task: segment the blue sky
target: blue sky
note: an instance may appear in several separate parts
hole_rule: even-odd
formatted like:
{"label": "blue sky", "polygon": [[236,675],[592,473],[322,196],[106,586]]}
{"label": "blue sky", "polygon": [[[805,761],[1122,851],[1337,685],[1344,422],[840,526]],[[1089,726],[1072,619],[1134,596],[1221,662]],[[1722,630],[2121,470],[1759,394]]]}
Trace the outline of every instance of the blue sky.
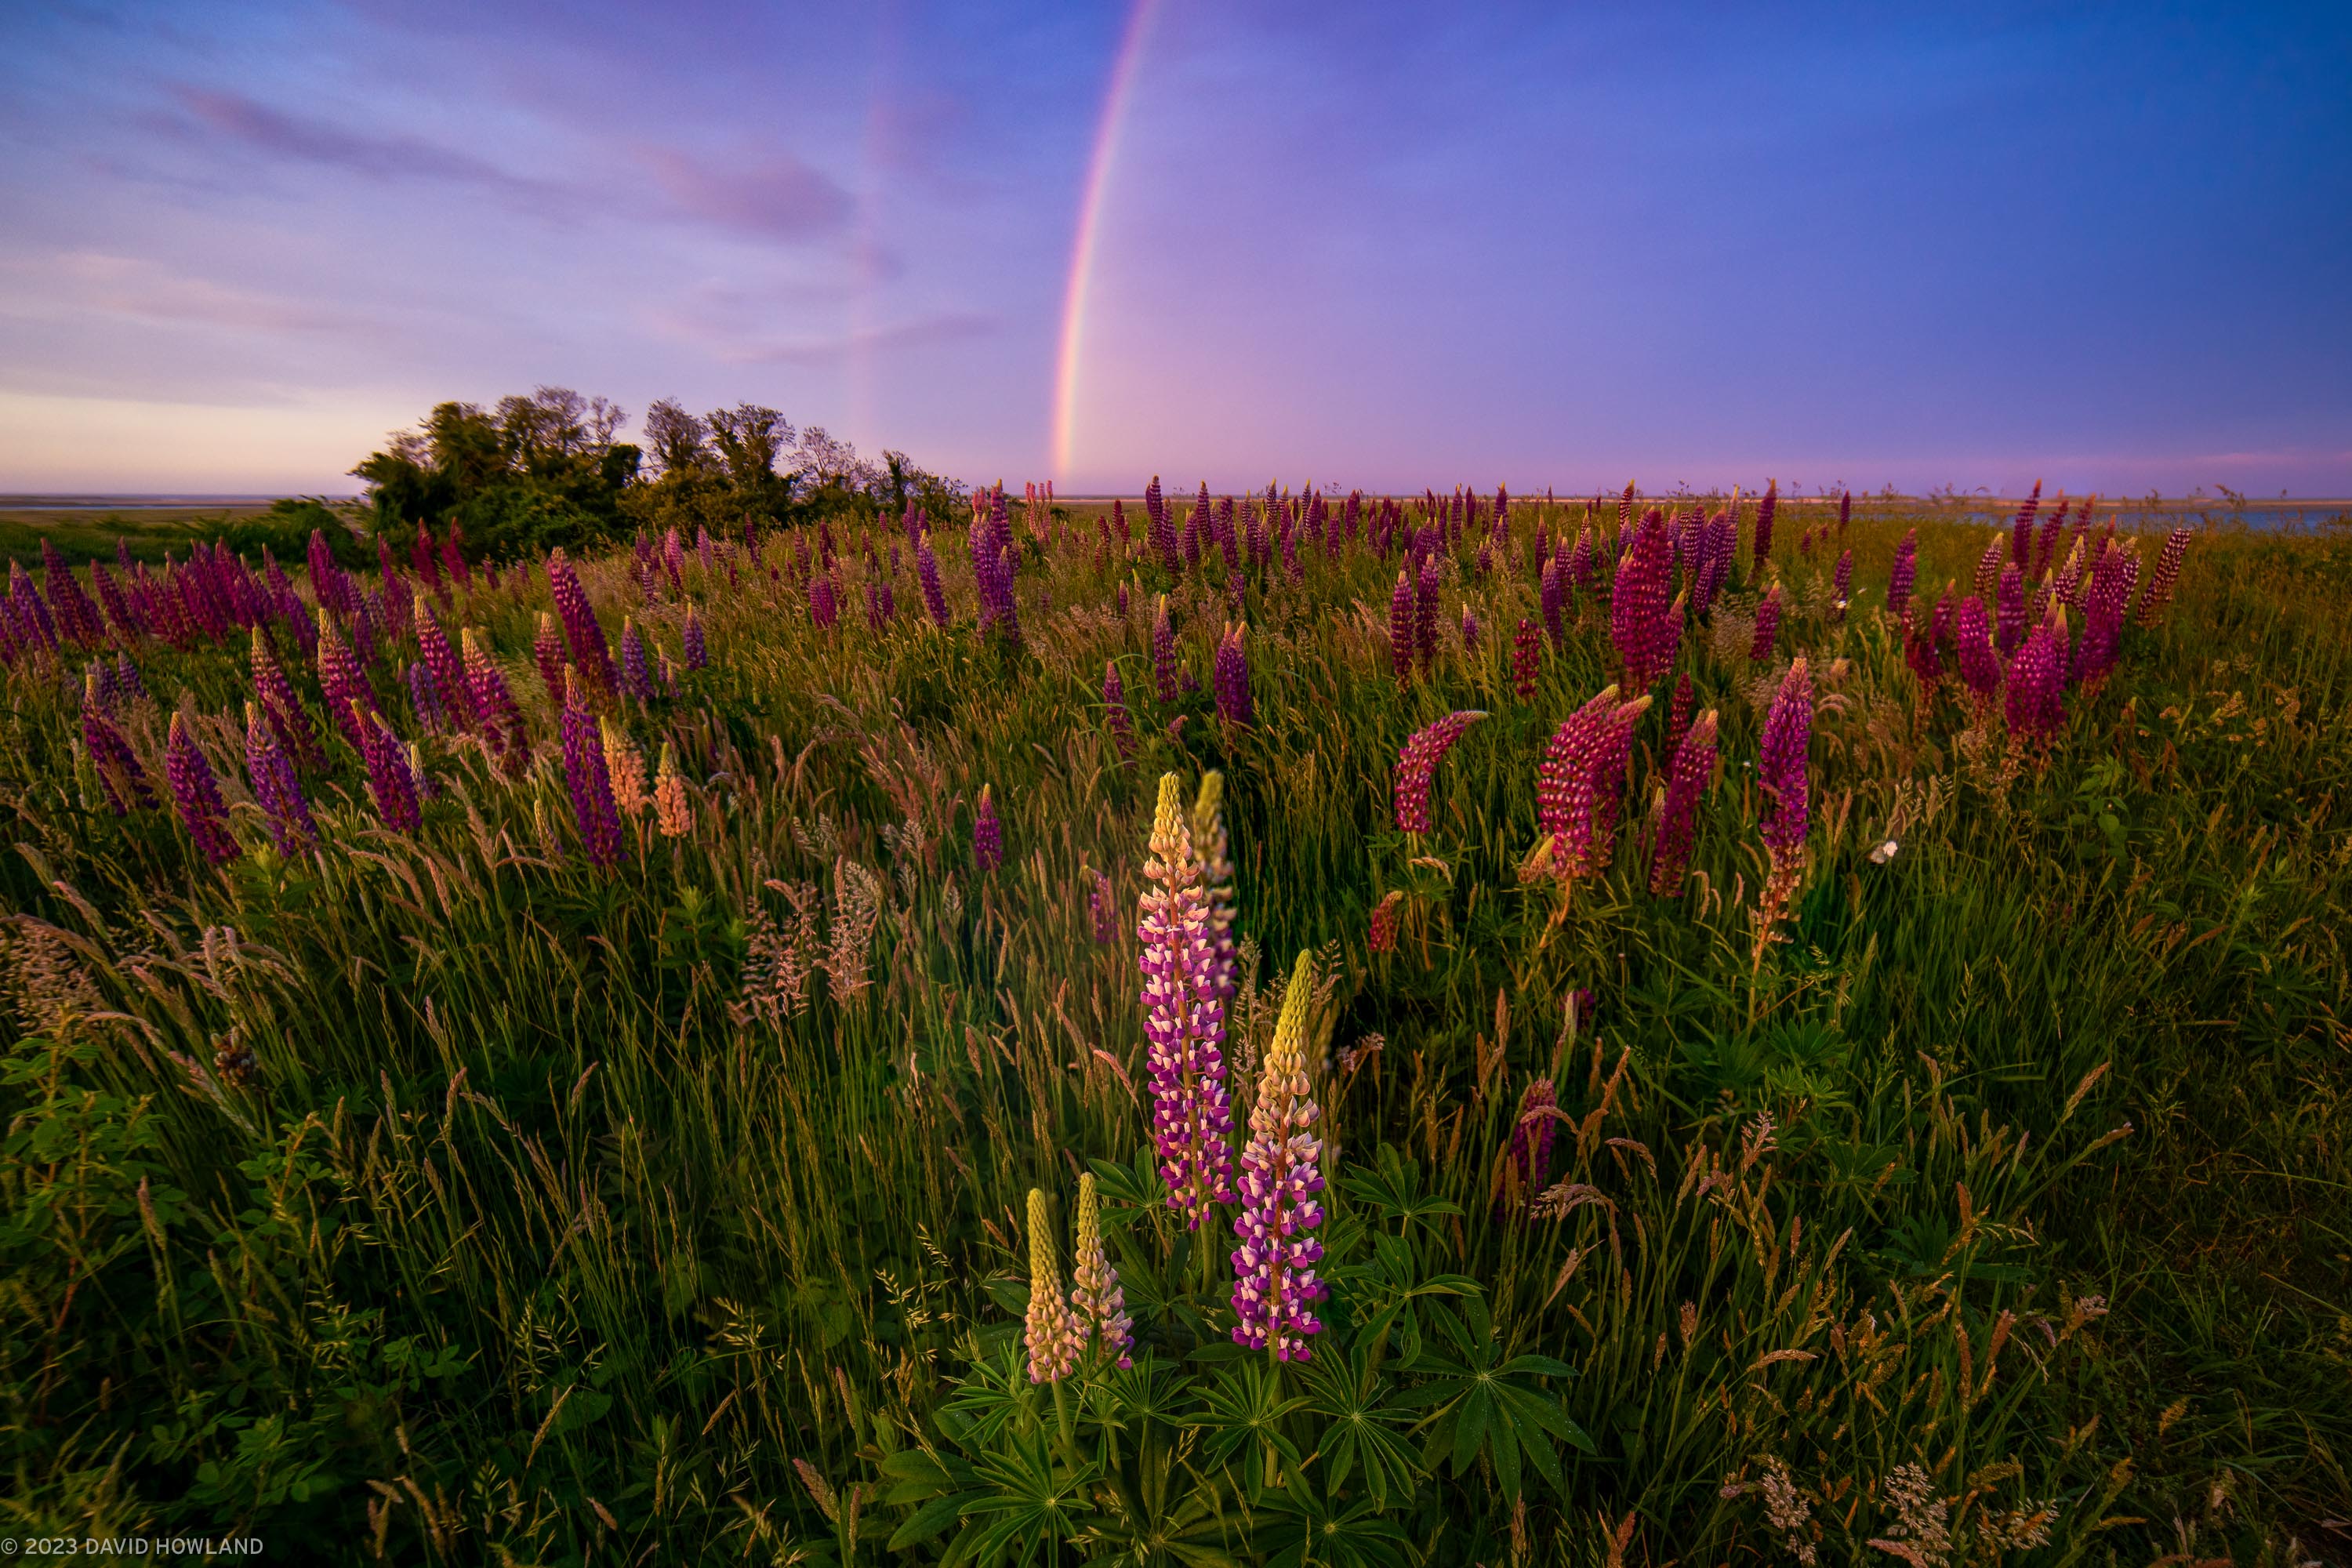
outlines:
{"label": "blue sky", "polygon": [[[969,479],[1055,478],[1071,492],[1171,482],[1600,488],[1744,483],[2055,489],[2352,493],[2352,9],[2338,6],[1507,6],[1220,4],[961,5],[357,4],[9,6],[0,82],[0,489],[349,489],[343,469],[431,403],[566,384],[623,403],[753,401]],[[1065,443],[1056,452],[1056,374],[1084,195],[1122,38],[1137,46],[1104,176]]]}

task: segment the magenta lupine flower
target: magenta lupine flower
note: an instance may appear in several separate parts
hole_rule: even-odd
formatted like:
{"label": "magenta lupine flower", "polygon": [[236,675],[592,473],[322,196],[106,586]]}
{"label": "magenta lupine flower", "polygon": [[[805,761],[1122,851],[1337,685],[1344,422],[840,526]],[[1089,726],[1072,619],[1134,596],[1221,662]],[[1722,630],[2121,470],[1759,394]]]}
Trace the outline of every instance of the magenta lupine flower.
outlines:
{"label": "magenta lupine flower", "polygon": [[2003,566],[1997,584],[1996,646],[2004,655],[2014,649],[2022,639],[2026,617],[2026,607],[2022,573],[2013,562]]}
{"label": "magenta lupine flower", "polygon": [[1776,581],[1769,589],[1759,605],[1751,639],[1750,655],[1751,662],[1761,662],[1770,658],[1774,650],[1782,602],[1780,584]]}
{"label": "magenta lupine flower", "polygon": [[2003,535],[1997,531],[1989,540],[1977,563],[1973,585],[1977,595],[1990,602],[1995,598],[2001,564],[2006,557],[2006,542]]}
{"label": "magenta lupine flower", "polygon": [[1229,626],[1216,647],[1213,669],[1213,683],[1218,714],[1222,721],[1241,728],[1248,728],[1254,723],[1254,707],[1249,669],[1244,642],[1245,626]]}
{"label": "magenta lupine flower", "polygon": [[1226,1005],[1219,994],[1204,875],[1182,807],[1178,777],[1164,774],[1145,867],[1147,886],[1139,900],[1139,938],[1156,1149],[1170,1207],[1182,1215],[1188,1229],[1197,1229],[1214,1205],[1232,1201],[1229,1108],[1223,1053]]}
{"label": "magenta lupine flower", "polygon": [[2051,618],[2033,630],[2009,666],[2005,714],[2013,754],[2031,755],[2038,768],[2046,763],[2047,752],[2063,721],[2065,658],[2062,640],[2064,616],[2063,610],[2053,610]]}
{"label": "magenta lupine flower", "polygon": [[685,553],[682,537],[678,530],[674,526],[667,530],[661,544],[663,567],[671,583],[673,593],[682,594],[685,565]]}
{"label": "magenta lupine flower", "polygon": [[[2033,521],[2039,506],[2042,481],[2037,478],[2029,498],[2022,503],[2013,521],[2010,542],[2010,562],[2018,568],[2021,576],[2031,559]],[[2064,503],[2062,496],[2058,509],[2060,516],[2063,514]]]}
{"label": "magenta lupine flower", "polygon": [[1708,710],[1693,721],[1673,750],[1673,761],[1658,815],[1648,883],[1653,895],[1665,899],[1681,895],[1696,833],[1696,809],[1712,777],[1717,757],[1717,721],[1715,710]]}
{"label": "magenta lupine flower", "polygon": [[1852,549],[1842,552],[1833,572],[1832,584],[1836,614],[1843,619],[1850,603],[1853,560]]}
{"label": "magenta lupine flower", "polygon": [[220,865],[239,857],[242,850],[226,828],[226,816],[211,767],[188,731],[182,715],[175,713],[171,720],[165,762],[166,777],[179,815],[199,851],[210,864]]}
{"label": "magenta lupine flower", "polygon": [[267,827],[279,854],[289,858],[313,847],[317,841],[316,826],[292,763],[278,742],[258,702],[247,703],[246,766],[253,795],[264,812]]}
{"label": "magenta lupine flower", "polygon": [[1599,568],[1591,525],[1589,521],[1581,525],[1567,563],[1567,577],[1570,584],[1590,587],[1597,586],[1599,577]]}
{"label": "magenta lupine flower", "polygon": [[1677,750],[1687,732],[1695,704],[1695,689],[1690,673],[1685,670],[1678,677],[1671,700],[1664,753],[1671,758]]}
{"label": "magenta lupine flower", "polygon": [[2092,585],[2084,600],[2084,624],[2082,637],[2074,648],[2069,679],[2095,693],[2114,667],[2119,647],[2122,629],[2140,569],[2137,552],[2121,543],[2112,543],[2103,550],[2094,569]]}
{"label": "magenta lupine flower", "polygon": [[1886,605],[1887,613],[1897,619],[1908,620],[1911,596],[1916,576],[1916,529],[1913,528],[1898,544],[1890,574]]}
{"label": "magenta lupine flower", "polygon": [[1532,701],[1538,688],[1542,653],[1541,635],[1532,620],[1521,617],[1514,633],[1513,648],[1513,689],[1516,697],[1522,702]]}
{"label": "magenta lupine flower", "polygon": [[98,608],[83,593],[70,567],[50,539],[44,537],[41,542],[47,594],[60,627],[68,640],[82,647],[95,647],[105,640],[103,620]]}
{"label": "magenta lupine flower", "polygon": [[298,766],[315,770],[324,765],[326,757],[309,717],[259,627],[251,634],[250,668],[255,689],[267,721],[279,744]]}
{"label": "magenta lupine flower", "polygon": [[917,541],[917,569],[926,611],[935,626],[944,628],[950,624],[950,614],[941,582],[938,561],[927,535]]}
{"label": "magenta lupine flower", "polygon": [[812,625],[820,631],[828,631],[836,624],[838,616],[838,602],[830,569],[820,564],[809,579],[807,589],[807,605]]}
{"label": "magenta lupine flower", "polygon": [[1107,660],[1102,693],[1108,724],[1122,760],[1131,758],[1137,751],[1137,737],[1125,698],[1123,683],[1114,662]]}
{"label": "magenta lupine flower", "polygon": [[1460,630],[1465,653],[1475,652],[1478,644],[1481,628],[1480,624],[1471,605],[1466,602],[1463,605]]}
{"label": "magenta lupine flower", "polygon": [[1545,559],[1541,571],[1539,592],[1539,609],[1545,629],[1555,647],[1564,647],[1566,639],[1565,615],[1568,594],[1566,572],[1556,553]]}
{"label": "magenta lupine flower", "polygon": [[1437,649],[1437,631],[1441,587],[1439,562],[1433,554],[1423,559],[1419,572],[1419,583],[1415,606],[1415,642],[1418,658],[1424,669],[1433,668]]}
{"label": "magenta lupine flower", "polygon": [[436,550],[436,543],[428,522],[420,522],[417,531],[412,542],[410,558],[412,569],[436,596],[446,597],[447,593]]}
{"label": "magenta lupine flower", "polygon": [[1777,479],[1768,480],[1768,490],[1759,502],[1752,548],[1751,572],[1761,569],[1771,554],[1775,517],[1777,506]]}
{"label": "magenta lupine flower", "polygon": [[135,643],[147,630],[132,602],[103,563],[92,563],[91,580],[109,623],[112,625],[119,639],[126,644]]}
{"label": "magenta lupine flower", "polygon": [[977,805],[972,826],[972,851],[975,866],[982,872],[993,871],[1001,863],[1003,852],[1002,825],[993,805],[991,786],[983,784]]}
{"label": "magenta lupine flower", "polygon": [[528,767],[530,749],[524,719],[499,668],[483,646],[474,628],[468,627],[462,634],[466,685],[485,749],[509,778],[520,778]]}
{"label": "magenta lupine flower", "polygon": [[1534,1079],[1523,1092],[1496,1197],[1496,1214],[1502,1215],[1514,1193],[1522,1206],[1548,1184],[1550,1157],[1559,1129],[1555,1084],[1549,1077]]}
{"label": "magenta lupine flower", "polygon": [[621,688],[625,694],[641,702],[651,700],[654,691],[646,646],[633,618],[625,617],[621,644],[620,672]]}
{"label": "magenta lupine flower", "polygon": [[415,628],[417,644],[424,667],[428,669],[437,695],[446,701],[458,729],[470,729],[477,721],[461,659],[450,644],[430,604],[418,605]]}
{"label": "magenta lupine flower", "polygon": [[559,720],[565,773],[577,826],[591,864],[600,868],[613,868],[627,857],[599,722],[584,701],[583,683],[567,669],[567,698]]}
{"label": "magenta lupine flower", "polygon": [[895,596],[888,582],[879,576],[878,572],[870,572],[866,581],[866,609],[869,629],[878,631],[887,628],[895,618],[896,611]]}
{"label": "magenta lupine flower", "polygon": [[445,701],[439,686],[430,667],[420,662],[409,666],[405,671],[404,681],[410,695],[412,710],[421,728],[430,731],[440,731],[449,728],[449,705]]}
{"label": "magenta lupine flower", "polygon": [[11,602],[18,642],[56,651],[59,645],[56,625],[50,610],[20,563],[11,561],[9,568]]}
{"label": "magenta lupine flower", "polygon": [[1395,823],[1401,832],[1423,835],[1431,831],[1430,792],[1433,773],[1447,752],[1471,725],[1486,716],[1483,711],[1458,710],[1415,731],[1402,749],[1395,770],[1393,794]]}
{"label": "magenta lupine flower", "polygon": [[547,568],[555,612],[562,623],[571,656],[569,662],[600,699],[611,696],[618,688],[618,679],[602,627],[565,552],[559,546],[548,556]]}
{"label": "magenta lupine flower", "polygon": [[1414,623],[1414,595],[1412,570],[1408,567],[1399,571],[1391,598],[1388,623],[1388,637],[1392,672],[1401,686],[1409,684],[1412,675],[1415,644]]}
{"label": "magenta lupine flower", "polygon": [[144,809],[155,804],[144,770],[122,735],[104,714],[95,692],[90,690],[86,679],[85,699],[81,714],[82,739],[112,815],[124,816],[134,807]]}
{"label": "magenta lupine flower", "polygon": [[1852,499],[1850,489],[1842,490],[1839,507],[1837,528],[1839,537],[1843,539],[1845,535],[1850,520],[1852,508]]}
{"label": "magenta lupine flower", "polygon": [[1654,509],[1644,517],[1617,571],[1611,604],[1612,639],[1622,664],[1624,687],[1636,691],[1646,689],[1665,669],[1670,658],[1666,645],[1672,546],[1661,515]]}
{"label": "magenta lupine flower", "polygon": [[2141,595],[2136,617],[2140,626],[2147,627],[2158,625],[2171,596],[2192,535],[2191,529],[2184,527],[2171,531],[2161,549],[2146,590]]}
{"label": "magenta lupine flower", "polygon": [[[463,552],[460,526],[452,519],[442,537],[438,548],[440,563],[449,578],[470,592],[472,585],[470,569]],[[497,586],[494,574],[491,585],[494,591]]]}
{"label": "magenta lupine flower", "polygon": [[308,562],[313,593],[320,606],[345,616],[356,615],[359,607],[358,591],[333,558],[322,530],[314,529],[308,545]]}
{"label": "magenta lupine flower", "polygon": [[354,722],[362,734],[360,748],[365,766],[370,794],[382,822],[397,831],[413,832],[422,824],[416,785],[406,749],[379,713],[352,705]]}
{"label": "magenta lupine flower", "polygon": [[1538,772],[1538,824],[1549,838],[1550,871],[1565,881],[1594,875],[1609,865],[1634,726],[1651,703],[1647,695],[1621,704],[1616,686],[1607,688],[1562,723],[1550,740]]}
{"label": "magenta lupine flower", "polygon": [[2033,558],[2028,576],[2038,580],[2047,574],[2054,560],[2057,543],[2066,521],[2069,510],[2061,497],[2061,501],[2041,523],[2036,539]]}
{"label": "magenta lupine flower", "polygon": [[1812,685],[1804,659],[1801,656],[1785,677],[1767,717],[1760,747],[1759,781],[1768,803],[1763,837],[1778,865],[1784,857],[1801,854],[1810,824],[1806,755],[1812,713]]}
{"label": "magenta lupine flower", "polygon": [[1693,585],[1693,612],[1696,618],[1706,619],[1711,613],[1712,605],[1727,578],[1738,543],[1737,527],[1728,510],[1717,511],[1706,522],[1699,545],[1699,560]]}
{"label": "magenta lupine flower", "polygon": [[1163,706],[1175,704],[1180,696],[1172,626],[1165,593],[1156,597],[1151,632],[1155,698]]}
{"label": "magenta lupine flower", "polygon": [[1924,632],[1906,626],[1902,629],[1906,663],[1921,685],[1922,700],[1932,705],[1944,675],[1941,658],[1933,631]]}
{"label": "magenta lupine flower", "polygon": [[1960,678],[1979,710],[1988,710],[2001,684],[2002,668],[1989,631],[1983,601],[1972,596],[1959,604],[1953,626]]}
{"label": "magenta lupine flower", "polygon": [[365,750],[364,724],[354,713],[374,711],[373,693],[361,672],[360,665],[323,609],[319,620],[318,673],[331,718],[355,748]]}
{"label": "magenta lupine flower", "polygon": [[1322,1328],[1310,1308],[1328,1293],[1314,1269],[1323,1252],[1312,1233],[1321,1222],[1320,1142],[1311,1131],[1320,1113],[1310,1090],[1305,1058],[1314,974],[1311,954],[1302,951],[1287,988],[1276,1035],[1262,1068],[1238,1184],[1241,1208],[1233,1226],[1240,1244],[1231,1258],[1236,1277],[1231,1300],[1238,1321],[1232,1336],[1236,1343],[1254,1349],[1270,1349],[1277,1361],[1307,1362],[1312,1354],[1307,1341]]}
{"label": "magenta lupine flower", "polygon": [[560,710],[567,699],[564,647],[551,614],[543,612],[540,615],[532,646],[533,661],[551,703]]}
{"label": "magenta lupine flower", "polygon": [[695,605],[688,602],[682,633],[685,661],[688,670],[707,668],[709,658],[705,628]]}

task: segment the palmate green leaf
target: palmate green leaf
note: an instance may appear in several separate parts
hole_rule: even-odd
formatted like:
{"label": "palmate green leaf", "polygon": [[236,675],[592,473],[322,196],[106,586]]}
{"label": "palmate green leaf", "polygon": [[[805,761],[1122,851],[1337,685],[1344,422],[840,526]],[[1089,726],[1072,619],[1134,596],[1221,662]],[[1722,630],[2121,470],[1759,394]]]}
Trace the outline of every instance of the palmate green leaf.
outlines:
{"label": "palmate green leaf", "polygon": [[[1318,1356],[1307,1367],[1309,1411],[1327,1419],[1316,1456],[1321,1459],[1320,1483],[1327,1491],[1337,1493],[1360,1470],[1361,1489],[1377,1506],[1385,1506],[1392,1493],[1402,1500],[1416,1489],[1423,1473],[1417,1453],[1398,1429],[1405,1416],[1386,1402],[1387,1390],[1370,1365],[1366,1351],[1360,1345],[1343,1352],[1335,1348]],[[1316,1467],[1313,1456],[1307,1468],[1310,1474]]]}
{"label": "palmate green leaf", "polygon": [[1295,1475],[1290,1485],[1266,1495],[1259,1506],[1265,1518],[1254,1533],[1253,1544],[1265,1554],[1265,1568],[1409,1568],[1416,1558],[1405,1531],[1369,1498],[1336,1508],[1313,1486]]}
{"label": "palmate green leaf", "polygon": [[1458,1204],[1422,1191],[1420,1164],[1392,1145],[1382,1143],[1372,1168],[1339,1176],[1338,1184],[1349,1196],[1400,1222],[1405,1232],[1416,1222],[1436,1228],[1438,1220],[1462,1213]]}
{"label": "palmate green leaf", "polygon": [[983,1456],[974,1456],[975,1486],[957,1495],[958,1512],[966,1523],[941,1560],[945,1565],[1027,1563],[1073,1539],[1094,1521],[1088,1494],[1099,1473],[1089,1464],[1072,1465],[1057,1456],[1043,1431],[1014,1434]]}
{"label": "palmate green leaf", "polygon": [[1590,1453],[1595,1446],[1567,1415],[1556,1396],[1527,1381],[1530,1378],[1570,1375],[1574,1370],[1551,1358],[1529,1353],[1503,1360],[1481,1300],[1467,1302],[1461,1316],[1442,1310],[1434,1315],[1445,1337],[1462,1349],[1461,1361],[1427,1352],[1409,1369],[1429,1379],[1397,1398],[1399,1408],[1437,1407],[1427,1420],[1426,1451],[1433,1464],[1442,1457],[1457,1477],[1469,1471],[1482,1454],[1489,1458],[1505,1496],[1516,1500],[1522,1490],[1524,1465],[1530,1463],[1557,1491],[1565,1482],[1555,1445],[1564,1441]]}
{"label": "palmate green leaf", "polygon": [[1284,1394],[1279,1377],[1263,1358],[1220,1367],[1203,1395],[1202,1411],[1190,1424],[1202,1433],[1202,1453],[1211,1467],[1222,1467],[1255,1443],[1258,1458],[1270,1449],[1294,1469],[1302,1462],[1297,1447],[1281,1428],[1285,1418],[1307,1404],[1304,1396]]}

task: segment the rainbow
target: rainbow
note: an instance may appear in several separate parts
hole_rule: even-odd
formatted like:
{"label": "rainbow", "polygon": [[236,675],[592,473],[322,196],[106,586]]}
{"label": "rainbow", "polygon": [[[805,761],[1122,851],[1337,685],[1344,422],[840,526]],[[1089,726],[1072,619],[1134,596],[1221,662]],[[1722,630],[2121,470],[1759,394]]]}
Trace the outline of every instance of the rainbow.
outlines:
{"label": "rainbow", "polygon": [[1053,471],[1058,482],[1068,482],[1075,453],[1078,377],[1084,351],[1084,331],[1105,196],[1146,35],[1160,0],[1134,0],[1115,59],[1097,126],[1078,214],[1062,314],[1053,412]]}

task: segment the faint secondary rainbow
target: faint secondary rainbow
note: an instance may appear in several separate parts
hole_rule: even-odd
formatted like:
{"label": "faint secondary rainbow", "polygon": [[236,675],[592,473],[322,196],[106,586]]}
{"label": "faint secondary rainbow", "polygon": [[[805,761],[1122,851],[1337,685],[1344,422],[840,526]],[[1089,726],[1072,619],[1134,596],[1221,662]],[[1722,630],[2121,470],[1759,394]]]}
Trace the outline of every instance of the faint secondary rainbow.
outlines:
{"label": "faint secondary rainbow", "polygon": [[1078,375],[1083,357],[1085,331],[1104,201],[1146,34],[1160,0],[1134,0],[1112,68],[1097,126],[1079,209],[1061,321],[1053,426],[1053,468],[1057,482],[1068,481],[1075,450]]}

